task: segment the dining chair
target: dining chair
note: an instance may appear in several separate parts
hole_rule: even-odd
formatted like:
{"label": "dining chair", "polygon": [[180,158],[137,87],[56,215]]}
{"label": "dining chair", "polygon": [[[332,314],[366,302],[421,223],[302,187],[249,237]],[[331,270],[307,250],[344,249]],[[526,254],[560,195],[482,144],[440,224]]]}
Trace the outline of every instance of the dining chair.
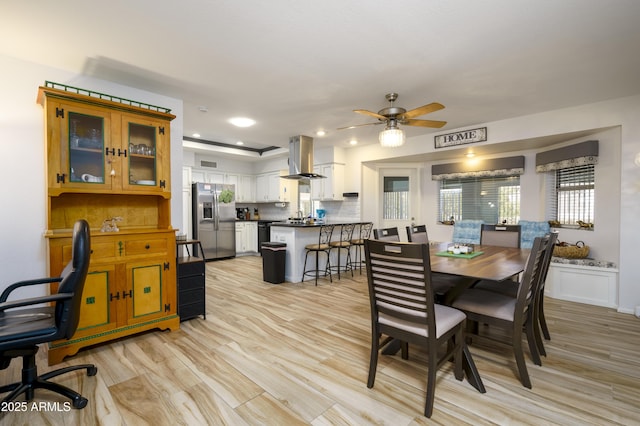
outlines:
{"label": "dining chair", "polygon": [[[458,276],[434,272],[432,272],[432,288],[436,297],[436,303],[445,303],[450,291],[454,288],[462,285],[466,283],[468,285],[469,279]],[[421,243],[429,245],[428,233],[427,232],[426,225],[416,225],[412,226],[407,226],[406,229],[408,241],[414,243]]]}
{"label": "dining chair", "polygon": [[[535,284],[534,293],[535,297],[532,322],[535,326],[534,330],[534,334],[537,350],[540,355],[546,356],[546,352],[540,331],[542,330],[545,339],[550,341],[550,335],[544,312],[544,296],[545,282],[553,254],[553,249],[558,236],[558,232],[552,232],[548,234],[550,240],[545,252],[542,266]],[[500,282],[486,280],[482,280],[475,284],[473,288],[496,292],[502,294],[512,297],[517,297],[518,286],[518,282],[509,281],[507,280]],[[532,354],[534,361],[537,365],[541,365],[541,360],[538,355]]]}
{"label": "dining chair", "polygon": [[452,238],[452,242],[456,243],[475,244],[480,244],[481,234],[481,225],[485,222],[481,220],[460,220],[456,222],[455,220]]}
{"label": "dining chair", "polygon": [[364,262],[363,257],[364,245],[364,241],[370,238],[372,232],[373,226],[373,222],[364,222],[359,224],[359,231],[356,237],[351,240],[351,246],[355,248],[355,252],[354,257],[355,265],[352,265],[352,269],[357,266],[359,269],[361,275],[362,273],[362,265]]}
{"label": "dining chair", "polygon": [[378,240],[389,241],[394,241],[399,242],[400,238],[397,227],[392,227],[390,228],[374,229],[373,231],[374,235],[374,239]]}
{"label": "dining chair", "polygon": [[[341,278],[341,269],[345,272],[350,271],[353,278],[353,273],[351,257],[351,242],[355,226],[354,223],[340,224],[340,229],[337,240],[329,241],[330,251],[337,250],[337,266],[331,267],[337,271],[339,281]],[[341,267],[341,251],[346,250],[346,257],[344,265]]]}
{"label": "dining chair", "polygon": [[[330,259],[330,251],[331,247],[330,245],[332,234],[334,229],[334,225],[328,224],[324,224],[320,226],[318,240],[318,244],[309,244],[305,246],[305,259],[303,267],[303,272],[301,282],[304,282],[305,276],[312,275],[315,277],[315,285],[317,286],[318,279],[320,274],[319,261],[320,253],[325,253],[327,258],[324,270],[322,271],[324,276],[329,275],[330,281],[331,283],[332,281]],[[306,268],[308,256],[311,252],[315,254],[315,269],[311,270],[307,270]]]}
{"label": "dining chair", "polygon": [[[373,240],[366,240],[365,247],[368,285],[371,310],[371,328],[372,334],[368,380],[367,387],[372,389],[375,381],[379,350],[394,339],[407,343],[422,345],[428,352],[428,368],[424,416],[431,417],[433,410],[437,370],[447,361],[453,357],[454,365],[454,374],[457,380],[463,380],[462,360],[464,345],[463,332],[466,321],[464,313],[451,307],[435,304],[432,290],[429,252],[427,244],[418,244]],[[385,339],[381,342],[383,334]]]}
{"label": "dining chair", "polygon": [[[527,369],[522,344],[524,328],[530,352],[534,358],[538,353],[534,334],[536,325],[534,317],[536,282],[543,267],[545,253],[552,238],[548,235],[543,237],[537,237],[534,241],[523,276],[518,285],[517,296],[513,297],[495,292],[474,288],[465,289],[454,301],[451,306],[464,312],[476,332],[472,333],[468,326],[466,335],[472,340],[483,340],[508,344],[513,350],[520,379],[525,388],[532,388]],[[490,328],[499,327],[506,331],[506,336],[499,337],[481,333],[476,326],[480,323],[488,324]]]}
{"label": "dining chair", "polygon": [[480,245],[491,245],[505,247],[511,247],[520,248],[521,228],[519,225],[506,225],[486,224],[482,224],[481,229],[481,234]]}
{"label": "dining chair", "polygon": [[[39,375],[36,362],[36,357],[40,344],[69,339],[74,335],[79,323],[81,306],[84,302],[82,295],[88,270],[91,249],[88,223],[84,220],[78,220],[74,225],[71,242],[71,260],[64,269],[60,277],[35,279],[15,283],[8,286],[0,296],[0,369],[7,368],[13,358],[23,358],[23,364],[21,381],[1,386],[0,393],[10,392],[2,401],[2,406],[23,394],[25,401],[33,401],[35,389],[45,389],[62,395],[70,399],[73,407],[80,409],[87,405],[88,400],[77,392],[61,384],[50,381],[51,378],[77,370],[86,370],[89,377],[97,374],[97,368],[92,364],[72,365]],[[15,290],[22,290],[26,287],[43,286],[48,287],[57,283],[57,291],[49,295],[18,299],[11,297]]]}
{"label": "dining chair", "polygon": [[407,237],[409,242],[429,244],[429,241],[427,232],[426,225],[415,225],[411,226],[406,226]]}

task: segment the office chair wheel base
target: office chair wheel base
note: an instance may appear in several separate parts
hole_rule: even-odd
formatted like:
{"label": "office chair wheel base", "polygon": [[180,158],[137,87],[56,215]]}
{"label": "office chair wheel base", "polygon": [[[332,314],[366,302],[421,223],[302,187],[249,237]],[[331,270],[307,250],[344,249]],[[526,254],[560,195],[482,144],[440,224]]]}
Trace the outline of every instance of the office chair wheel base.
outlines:
{"label": "office chair wheel base", "polygon": [[73,407],[77,409],[81,409],[85,408],[88,402],[88,399],[81,396],[77,396],[79,397],[73,399],[72,403]]}
{"label": "office chair wheel base", "polygon": [[94,366],[87,369],[87,375],[90,376],[95,376],[97,373],[97,367]]}

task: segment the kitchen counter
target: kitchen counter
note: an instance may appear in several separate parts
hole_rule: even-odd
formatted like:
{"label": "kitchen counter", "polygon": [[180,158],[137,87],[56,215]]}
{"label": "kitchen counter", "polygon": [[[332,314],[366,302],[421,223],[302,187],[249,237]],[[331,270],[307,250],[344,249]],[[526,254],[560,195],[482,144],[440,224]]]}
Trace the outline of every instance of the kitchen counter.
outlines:
{"label": "kitchen counter", "polygon": [[[294,283],[302,282],[302,276],[306,251],[305,246],[309,244],[317,244],[319,236],[319,229],[322,224],[294,224],[283,222],[274,222],[271,226],[271,241],[286,243],[285,280]],[[332,240],[338,241],[340,226],[344,223],[334,223],[330,222],[330,224],[337,225]],[[326,262],[326,256],[320,254],[320,263],[319,268],[324,269]],[[337,265],[337,250],[332,254],[331,263]],[[313,262],[315,269],[315,262],[314,255],[310,255],[308,262]],[[344,251],[341,251],[343,257],[340,263],[345,264]],[[358,226],[354,232],[354,238],[357,238]],[[344,222],[347,223],[361,223],[359,222]]]}

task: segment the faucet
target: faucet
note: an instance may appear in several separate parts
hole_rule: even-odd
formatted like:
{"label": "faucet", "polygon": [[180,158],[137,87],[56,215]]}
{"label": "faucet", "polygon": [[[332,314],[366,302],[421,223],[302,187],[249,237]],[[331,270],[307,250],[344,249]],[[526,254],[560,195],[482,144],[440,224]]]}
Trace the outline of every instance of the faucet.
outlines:
{"label": "faucet", "polygon": [[303,219],[303,212],[302,210],[298,210],[296,213],[296,219]]}

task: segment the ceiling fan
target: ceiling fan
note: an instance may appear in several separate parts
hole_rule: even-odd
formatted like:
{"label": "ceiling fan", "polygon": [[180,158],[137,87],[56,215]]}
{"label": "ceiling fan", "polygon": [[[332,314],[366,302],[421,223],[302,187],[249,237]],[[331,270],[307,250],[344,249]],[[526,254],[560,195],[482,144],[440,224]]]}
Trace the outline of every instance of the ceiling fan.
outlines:
{"label": "ceiling fan", "polygon": [[398,93],[390,93],[385,96],[390,104],[387,108],[380,109],[377,113],[362,109],[356,109],[354,112],[376,118],[380,121],[338,128],[338,130],[348,129],[370,125],[386,124],[385,129],[380,134],[380,143],[384,146],[401,146],[404,142],[404,132],[398,126],[398,124],[423,127],[440,128],[444,126],[447,122],[443,121],[418,119],[414,118],[446,108],[441,104],[436,102],[425,105],[408,111],[403,108],[394,106],[394,103],[398,97]]}

